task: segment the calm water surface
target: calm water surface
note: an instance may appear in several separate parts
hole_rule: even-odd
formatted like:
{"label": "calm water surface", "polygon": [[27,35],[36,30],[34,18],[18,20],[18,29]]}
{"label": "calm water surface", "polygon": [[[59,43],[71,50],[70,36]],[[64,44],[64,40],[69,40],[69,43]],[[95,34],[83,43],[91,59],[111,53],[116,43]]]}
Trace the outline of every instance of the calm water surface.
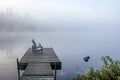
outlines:
{"label": "calm water surface", "polygon": [[[101,62],[100,60],[101,56],[109,55],[110,56],[114,59],[116,59],[120,60],[120,54],[119,56],[120,51],[119,46],[120,48],[120,40],[119,33],[111,33],[91,32],[43,32],[37,33],[33,32],[21,33],[9,32],[11,33],[1,33],[0,36],[0,80],[17,80],[17,73],[16,62],[16,58],[19,58],[19,60],[30,46],[31,48],[32,43],[31,40],[35,38],[36,42],[40,42],[44,47],[53,47],[57,55],[60,59],[62,62],[62,70],[60,71],[58,71],[58,77],[56,77],[60,80],[71,80],[74,75],[80,73],[84,73],[89,66],[94,66],[92,67],[98,68],[101,66]],[[89,62],[87,63],[86,64],[83,60],[83,57],[88,55],[91,57]]]}

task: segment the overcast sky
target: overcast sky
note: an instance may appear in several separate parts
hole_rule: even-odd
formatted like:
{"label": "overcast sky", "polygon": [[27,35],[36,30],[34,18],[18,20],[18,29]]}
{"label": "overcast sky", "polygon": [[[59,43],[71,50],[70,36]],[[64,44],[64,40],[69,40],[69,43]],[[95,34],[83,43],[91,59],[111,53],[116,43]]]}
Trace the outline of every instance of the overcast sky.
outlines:
{"label": "overcast sky", "polygon": [[0,0],[0,10],[5,11],[6,9],[13,10],[13,11],[24,15],[28,15],[36,19],[38,19],[42,21],[44,21],[50,24],[59,23],[58,25],[60,24],[71,27],[79,26],[79,27],[85,25],[83,26],[89,25],[91,27],[95,26],[99,27],[112,26],[117,26],[117,28],[120,24],[120,4],[119,6],[120,0]]}

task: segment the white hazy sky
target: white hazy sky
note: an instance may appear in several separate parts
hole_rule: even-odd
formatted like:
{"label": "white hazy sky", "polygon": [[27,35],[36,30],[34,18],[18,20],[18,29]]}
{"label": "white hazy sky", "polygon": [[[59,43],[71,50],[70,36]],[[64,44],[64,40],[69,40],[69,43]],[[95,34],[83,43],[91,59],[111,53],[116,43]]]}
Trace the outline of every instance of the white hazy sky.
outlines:
{"label": "white hazy sky", "polygon": [[91,25],[89,24],[95,25],[95,24],[103,26],[110,25],[114,25],[119,26],[120,24],[120,4],[120,0],[0,0],[0,10],[4,11],[6,8],[11,9],[16,12],[21,13],[19,14],[24,14],[29,15],[35,18],[40,19],[43,21],[47,21],[51,23],[52,22],[63,22],[63,24],[69,23],[73,23],[73,25],[76,24],[81,23]]}

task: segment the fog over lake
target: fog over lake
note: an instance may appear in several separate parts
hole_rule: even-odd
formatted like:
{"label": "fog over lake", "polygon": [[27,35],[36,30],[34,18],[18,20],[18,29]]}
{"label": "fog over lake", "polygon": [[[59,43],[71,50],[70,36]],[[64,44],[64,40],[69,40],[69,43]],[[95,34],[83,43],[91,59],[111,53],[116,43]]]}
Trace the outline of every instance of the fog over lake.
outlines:
{"label": "fog over lake", "polygon": [[[62,63],[62,70],[58,71],[57,75],[57,79],[60,80],[72,80],[72,78],[76,75],[80,73],[82,74],[86,72],[90,66],[95,67],[93,68],[98,68],[102,65],[101,56],[109,56],[116,60],[120,60],[120,54],[119,56],[120,50],[120,14],[119,16],[120,11],[119,9],[120,7],[118,3],[120,2],[120,1],[105,0],[97,1],[94,0],[90,1],[81,1],[83,0],[77,1],[78,0],[72,1],[74,2],[65,0],[57,1],[51,0],[53,1],[45,0],[38,0],[34,1],[30,0],[10,0],[12,1],[6,0],[0,0],[0,80],[17,80],[17,75],[16,58],[22,59],[21,58],[29,47],[31,47],[32,43],[31,40],[34,39],[37,43],[41,43],[43,47],[52,47],[55,51]],[[90,61],[89,59],[88,63],[84,62],[83,59],[86,56],[90,56]]]}

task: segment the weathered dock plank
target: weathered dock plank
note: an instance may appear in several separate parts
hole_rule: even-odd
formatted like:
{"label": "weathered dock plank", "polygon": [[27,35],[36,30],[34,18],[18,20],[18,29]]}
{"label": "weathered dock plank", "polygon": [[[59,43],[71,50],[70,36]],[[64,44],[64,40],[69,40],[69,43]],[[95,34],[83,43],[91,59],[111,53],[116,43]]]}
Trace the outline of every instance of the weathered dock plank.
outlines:
{"label": "weathered dock plank", "polygon": [[42,53],[35,53],[37,54],[32,53],[32,48],[29,48],[23,57],[21,58],[20,62],[19,66],[20,64],[20,69],[23,70],[27,67],[28,63],[50,63],[52,69],[54,69],[55,65],[55,62],[57,64],[56,67],[56,69],[61,69],[61,63],[54,51],[53,48],[43,48],[43,49]]}
{"label": "weathered dock plank", "polygon": [[54,77],[52,76],[24,76],[19,80],[54,80]]}
{"label": "weathered dock plank", "polygon": [[49,63],[29,63],[22,76],[53,76],[53,72]]}
{"label": "weathered dock plank", "polygon": [[55,71],[61,69],[61,62],[58,58],[53,49],[54,48],[42,48],[42,53],[34,53],[32,52],[32,48],[29,48],[23,56],[20,61],[18,65],[19,65],[19,69],[21,70],[25,70],[24,71],[20,79],[21,80],[52,80],[56,79],[56,73],[54,74],[53,71],[54,69]]}
{"label": "weathered dock plank", "polygon": [[56,55],[53,49],[51,48],[43,48],[43,53],[35,53],[37,54],[32,53],[32,48],[29,48],[25,54],[22,58],[20,62],[21,63],[25,63],[38,62],[60,62],[60,61]]}

